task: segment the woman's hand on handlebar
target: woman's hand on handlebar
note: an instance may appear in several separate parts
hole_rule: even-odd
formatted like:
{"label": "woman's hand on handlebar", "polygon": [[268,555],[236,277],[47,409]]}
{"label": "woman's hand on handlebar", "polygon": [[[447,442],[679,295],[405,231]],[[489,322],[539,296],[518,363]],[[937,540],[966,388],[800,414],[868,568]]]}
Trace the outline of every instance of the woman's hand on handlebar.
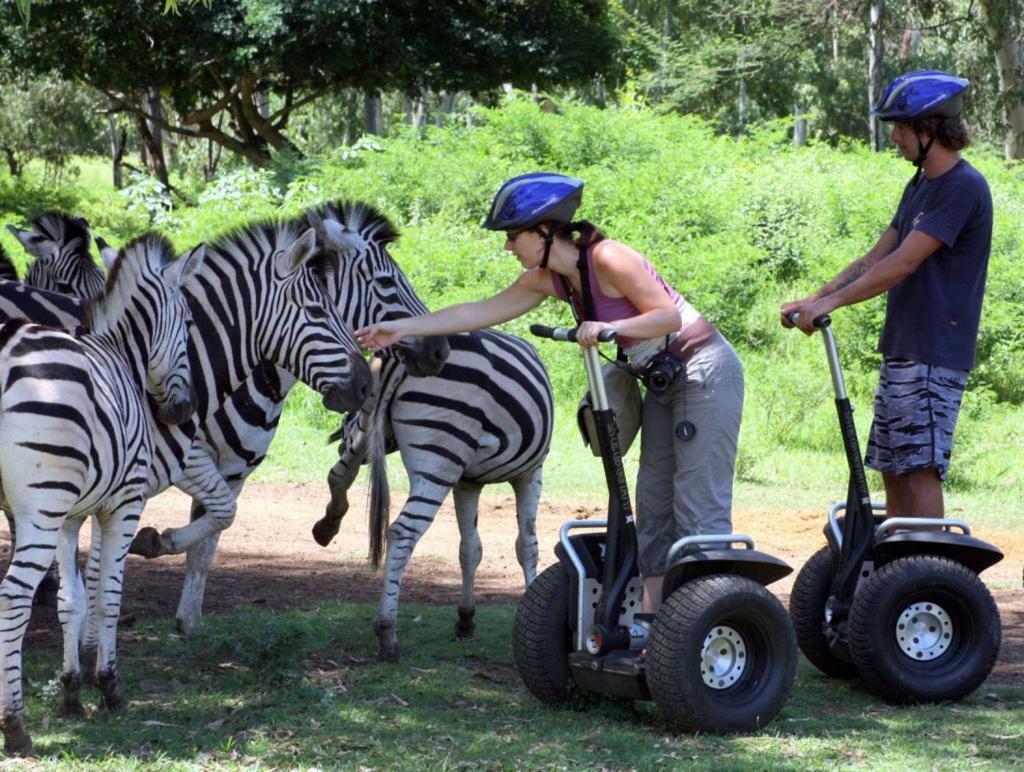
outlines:
{"label": "woman's hand on handlebar", "polygon": [[598,337],[603,330],[610,330],[614,331],[615,327],[611,324],[597,321],[585,321],[580,324],[576,331],[576,340],[583,349],[598,345]]}
{"label": "woman's hand on handlebar", "polygon": [[409,334],[403,327],[403,323],[409,320],[402,320],[376,323],[356,330],[354,334],[357,341],[363,348],[376,352],[394,344]]}

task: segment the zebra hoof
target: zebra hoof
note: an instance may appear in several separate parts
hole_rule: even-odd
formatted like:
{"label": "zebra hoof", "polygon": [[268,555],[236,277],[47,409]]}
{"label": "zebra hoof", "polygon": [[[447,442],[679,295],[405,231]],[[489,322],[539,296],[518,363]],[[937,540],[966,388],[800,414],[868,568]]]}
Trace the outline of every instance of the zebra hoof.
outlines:
{"label": "zebra hoof", "polygon": [[56,714],[62,718],[85,718],[85,713],[80,701],[80,693],[82,682],[82,678],[79,672],[72,672],[61,675],[62,698]]}
{"label": "zebra hoof", "polygon": [[378,660],[383,662],[396,663],[400,661],[400,651],[397,642],[396,626],[394,622],[389,620],[378,620],[374,622],[374,630],[379,640]]}
{"label": "zebra hoof", "polygon": [[315,523],[312,530],[312,534],[315,541],[322,547],[327,547],[338,533],[340,526],[340,517],[336,519],[328,515]]}
{"label": "zebra hoof", "polygon": [[458,620],[455,626],[455,635],[457,639],[462,640],[472,639],[475,635],[475,609],[468,609],[458,608]]}
{"label": "zebra hoof", "polygon": [[152,527],[144,527],[138,531],[133,539],[129,548],[129,553],[142,556],[148,559],[155,558],[168,553],[164,540],[158,531]]}
{"label": "zebra hoof", "polygon": [[191,636],[197,625],[199,620],[181,616],[178,616],[175,621],[176,627],[178,631],[182,636],[187,637]]}
{"label": "zebra hoof", "polygon": [[4,735],[4,751],[7,756],[31,756],[33,752],[31,739],[24,726],[21,715],[4,720],[2,724],[2,728]]}
{"label": "zebra hoof", "polygon": [[116,670],[112,669],[97,675],[97,685],[102,693],[102,710],[107,713],[115,713],[123,711],[127,706],[127,700],[124,694],[123,681]]}

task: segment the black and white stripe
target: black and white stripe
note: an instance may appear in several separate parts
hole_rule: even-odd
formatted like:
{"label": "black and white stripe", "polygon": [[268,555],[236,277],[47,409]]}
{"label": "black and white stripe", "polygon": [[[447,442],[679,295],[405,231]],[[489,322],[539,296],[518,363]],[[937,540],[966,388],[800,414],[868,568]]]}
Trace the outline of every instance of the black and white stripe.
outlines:
{"label": "black and white stripe", "polygon": [[104,288],[105,276],[91,257],[89,225],[85,219],[57,211],[49,211],[32,219],[32,230],[23,230],[8,224],[9,230],[35,259],[29,266],[25,279],[27,284],[45,290],[90,299],[100,294]]}
{"label": "black and white stripe", "polygon": [[[198,401],[197,419],[205,431],[168,430],[159,433],[155,468],[164,488],[172,482],[194,498],[193,512],[207,514],[186,526],[159,534],[152,528],[141,528],[130,551],[150,557],[183,551],[226,528],[234,519],[237,495],[245,475],[234,478],[232,464],[240,462],[246,474],[266,452],[266,446],[250,451],[233,427],[240,414],[253,419],[258,430],[272,437],[286,392],[298,378],[325,396],[325,405],[336,410],[357,409],[369,391],[370,373],[349,327],[340,320],[332,291],[338,273],[336,256],[317,248],[315,234],[304,221],[256,224],[224,236],[209,247],[202,271],[184,288],[194,320],[189,350]],[[222,444],[208,441],[215,436]]]}
{"label": "black and white stripe", "polygon": [[[105,291],[87,309],[80,337],[20,320],[0,324],[0,503],[12,512],[20,538],[0,589],[0,625],[5,633],[0,643],[0,721],[7,753],[29,753],[32,744],[23,723],[21,644],[29,619],[33,594],[56,552],[63,580],[58,603],[64,641],[62,715],[83,715],[78,693],[81,681],[79,642],[95,648],[95,665],[91,676],[103,691],[106,708],[124,707],[123,689],[116,668],[115,644],[125,556],[147,497],[154,493],[152,469],[157,431],[151,405],[160,421],[188,422],[195,406],[191,394],[186,325],[190,314],[180,286],[202,263],[202,249],[172,263],[169,243],[156,236],[144,236],[126,247],[113,269]],[[79,527],[90,513],[98,522],[96,587],[88,604],[75,559]]]}
{"label": "black and white stripe", "polygon": [[[398,658],[396,627],[399,596],[405,567],[448,493],[452,491],[461,538],[459,555],[462,572],[462,590],[456,634],[462,638],[474,632],[474,579],[483,554],[477,526],[479,494],[485,484],[508,482],[514,489],[519,532],[515,550],[528,586],[536,574],[538,552],[535,523],[542,482],[542,466],[549,449],[553,425],[553,399],[548,375],[534,348],[523,340],[491,329],[450,337],[451,353],[443,369],[434,377],[410,377],[399,360],[386,356],[374,392],[358,415],[350,415],[342,432],[339,461],[328,474],[331,496],[325,517],[314,526],[314,537],[324,546],[333,538],[348,507],[347,492],[362,462],[371,460],[371,561],[379,564],[387,527],[387,556],[378,618],[375,623],[382,658],[393,661]],[[383,450],[390,445],[400,452],[410,483],[409,496],[395,521],[388,527],[386,468],[382,462]]]}
{"label": "black and white stripe", "polygon": [[[427,309],[387,250],[398,236],[392,224],[375,209],[357,202],[337,202],[309,211],[296,227],[314,226],[322,243],[336,261],[337,269],[328,278],[328,293],[346,323],[355,328],[377,321],[424,313]],[[216,407],[212,403],[202,410],[200,441],[217,463],[218,471],[237,494],[254,468],[263,460],[276,431],[286,395],[295,381],[291,375],[271,366],[256,369],[242,386],[224,397]],[[190,548],[184,585],[176,616],[179,629],[188,633],[200,618],[205,585],[216,547],[216,537]],[[438,372],[449,352],[446,337],[406,339],[399,348],[402,359],[410,370],[426,374]],[[197,500],[192,509],[193,523],[203,520],[204,511]]]}

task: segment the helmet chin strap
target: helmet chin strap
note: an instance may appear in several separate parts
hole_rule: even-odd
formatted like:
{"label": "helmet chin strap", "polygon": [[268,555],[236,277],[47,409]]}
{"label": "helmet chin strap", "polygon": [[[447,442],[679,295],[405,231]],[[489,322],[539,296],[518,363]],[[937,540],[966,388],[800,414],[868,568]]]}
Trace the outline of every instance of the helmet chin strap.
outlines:
{"label": "helmet chin strap", "polygon": [[545,270],[547,267],[554,238],[554,229],[549,227],[546,232],[539,227],[534,228],[534,230],[543,237],[545,246],[542,260],[539,267]]}
{"label": "helmet chin strap", "polygon": [[936,138],[931,136],[926,144],[921,142],[921,135],[915,132],[919,147],[919,152],[918,156],[913,163],[918,168],[912,181],[912,185],[917,185],[923,172],[923,164],[932,145]]}

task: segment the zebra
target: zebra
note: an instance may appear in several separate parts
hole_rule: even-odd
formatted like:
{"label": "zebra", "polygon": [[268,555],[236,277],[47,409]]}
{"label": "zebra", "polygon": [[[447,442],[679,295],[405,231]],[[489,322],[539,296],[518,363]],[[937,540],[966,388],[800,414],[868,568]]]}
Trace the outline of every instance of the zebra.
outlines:
{"label": "zebra", "polygon": [[[398,239],[398,231],[388,219],[376,209],[362,202],[338,201],[311,208],[298,223],[314,227],[323,245],[338,259],[338,270],[331,276],[329,293],[345,322],[355,328],[376,321],[426,313],[425,306],[387,250]],[[287,393],[295,378],[270,365],[256,369],[245,385],[219,402],[200,409],[200,441],[217,461],[218,470],[237,495],[251,471],[263,460],[275,433]],[[187,635],[200,620],[206,582],[217,545],[217,535],[189,549],[182,593],[176,613],[177,628]],[[402,340],[398,355],[411,374],[430,375],[439,371],[448,355],[448,340],[444,337]],[[202,504],[194,500],[191,515],[193,524],[207,517]],[[160,549],[149,549],[151,542],[137,552],[149,558]],[[206,359],[215,355],[207,352]]]}
{"label": "zebra", "polygon": [[[168,242],[155,235],[146,235],[127,245],[114,265],[103,293],[87,307],[80,337],[21,320],[3,322],[0,333],[0,502],[12,512],[22,537],[0,588],[0,624],[7,635],[0,643],[0,721],[7,755],[31,753],[31,739],[24,725],[20,650],[37,586],[56,552],[61,566],[59,609],[64,651],[62,716],[81,716],[79,644],[88,612],[95,642],[95,678],[107,710],[120,710],[126,703],[116,665],[116,630],[122,594],[124,558],[147,497],[154,494],[152,468],[155,458],[155,418],[173,424],[188,423],[195,408],[187,350],[189,310],[180,288],[203,262],[202,246],[175,262]],[[97,517],[97,588],[87,603],[75,559],[79,528],[89,513]]]}
{"label": "zebra", "polygon": [[33,230],[23,230],[11,225],[7,226],[9,230],[35,260],[29,265],[25,280],[26,284],[45,290],[66,294],[89,300],[99,295],[104,290],[105,276],[89,254],[91,240],[88,222],[82,217],[69,215],[59,211],[48,211],[31,219]]}
{"label": "zebra", "polygon": [[[341,439],[338,461],[327,476],[332,496],[324,517],[313,526],[314,539],[327,547],[348,508],[347,491],[368,456],[371,463],[371,563],[379,566],[387,527],[387,555],[378,616],[373,626],[379,640],[379,659],[398,661],[397,620],[399,594],[405,568],[420,537],[427,531],[445,497],[452,490],[461,540],[459,554],[463,584],[455,630],[457,638],[471,638],[475,629],[474,579],[483,553],[477,527],[479,497],[483,484],[511,482],[515,496],[519,533],[515,548],[527,587],[536,576],[538,550],[535,523],[542,483],[542,466],[549,449],[553,425],[553,397],[547,373],[534,348],[524,340],[492,329],[449,337],[451,354],[439,374],[428,378],[409,377],[400,361],[387,354],[373,395],[331,439]],[[386,431],[401,455],[410,483],[409,496],[395,522],[388,527],[387,478],[383,458],[387,445]]]}
{"label": "zebra", "polygon": [[[158,449],[162,469],[173,470],[183,463],[186,469],[175,485],[195,499],[194,508],[209,514],[183,527],[159,534],[153,528],[141,528],[130,551],[148,556],[181,552],[230,524],[234,517],[239,483],[225,478],[217,466],[223,459],[204,440],[205,435],[223,431],[225,453],[250,457],[229,428],[237,414],[260,413],[259,395],[245,390],[257,371],[268,375],[255,378],[258,386],[267,389],[279,402],[297,377],[325,395],[325,406],[342,412],[357,408],[369,391],[369,369],[348,328],[339,317],[333,298],[325,294],[327,280],[336,274],[337,256],[318,248],[314,231],[303,221],[255,223],[225,235],[209,245],[203,269],[184,289],[194,318],[189,351],[198,399],[197,420],[206,430],[185,437],[179,432],[162,432]],[[280,372],[289,379],[283,392]]]}
{"label": "zebra", "polygon": [[[9,224],[7,228],[34,260],[29,265],[22,292],[30,287],[71,296],[87,301],[99,295],[104,289],[105,277],[89,253],[90,234],[88,222],[83,217],[52,210],[31,218],[32,230],[24,230]],[[36,600],[43,605],[55,605],[58,581],[55,561],[40,583]],[[65,329],[70,325],[75,325],[77,333],[77,319],[61,319],[51,304],[49,309],[41,308],[30,316],[34,321]],[[0,278],[18,280],[13,264],[6,260],[6,265],[0,261]],[[0,314],[4,319],[3,307],[6,294],[17,290],[12,287],[4,287],[0,299]],[[5,512],[13,543],[15,524],[9,513]],[[118,256],[115,250],[107,255],[108,264]],[[71,306],[73,316],[79,316],[79,305],[75,304]]]}

